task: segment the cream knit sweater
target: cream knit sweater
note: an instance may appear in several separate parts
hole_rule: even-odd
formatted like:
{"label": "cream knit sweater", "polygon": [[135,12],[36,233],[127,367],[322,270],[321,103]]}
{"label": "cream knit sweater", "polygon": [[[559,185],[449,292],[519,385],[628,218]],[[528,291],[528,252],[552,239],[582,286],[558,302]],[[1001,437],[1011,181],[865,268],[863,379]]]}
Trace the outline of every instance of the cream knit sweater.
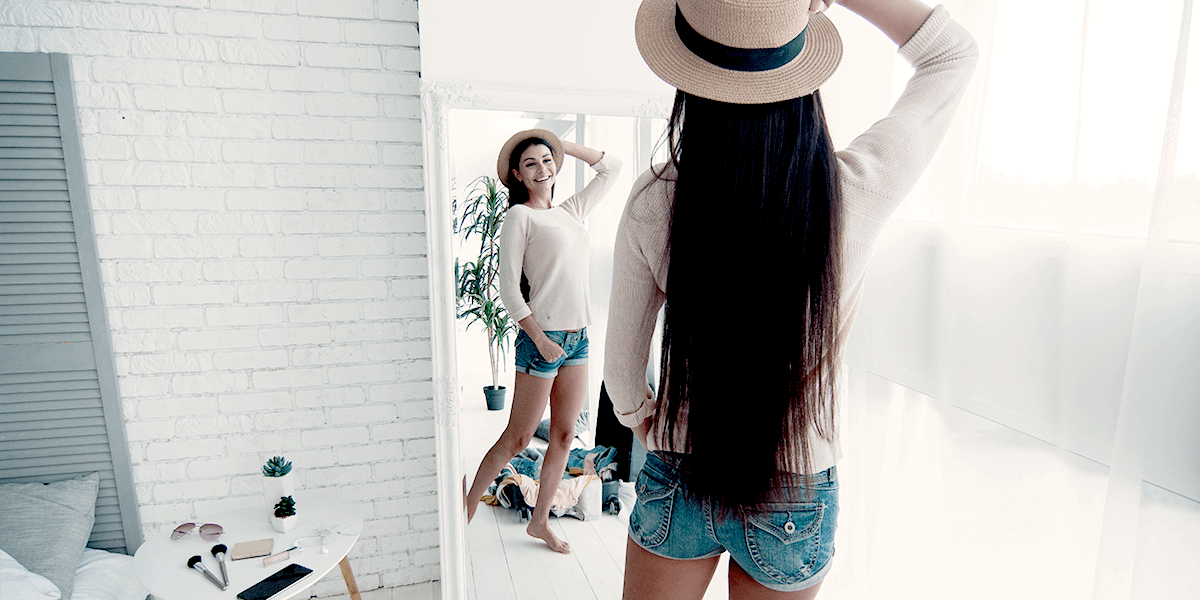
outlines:
{"label": "cream knit sweater", "polygon": [[[592,167],[597,173],[590,183],[574,195],[549,209],[535,209],[522,204],[512,206],[507,211],[501,231],[499,270],[501,299],[512,320],[517,322],[531,315],[542,330],[577,330],[591,323],[589,295],[590,236],[584,220],[609,191],[621,169],[621,161],[605,154]],[[530,283],[530,298],[527,304],[520,291],[520,281],[523,270]]]}
{"label": "cream knit sweater", "polygon": [[[844,278],[841,312],[844,317],[842,336],[848,332],[875,242],[885,222],[917,182],[944,137],[976,64],[978,52],[972,36],[949,16],[947,9],[939,5],[913,37],[898,50],[916,69],[890,113],[858,137],[845,149],[837,152],[843,196],[844,224]],[[635,183],[618,229],[615,247],[613,284],[605,353],[604,380],[619,421],[632,428],[656,413],[656,399],[647,398],[646,367],[658,313],[665,300],[669,258],[666,248],[673,195],[674,169],[668,169],[662,180],[648,170]],[[813,436],[810,440],[813,472],[820,472],[835,464],[841,455],[837,440]],[[659,440],[650,438],[648,450],[661,449]],[[737,399],[731,399],[731,409],[736,409]]]}

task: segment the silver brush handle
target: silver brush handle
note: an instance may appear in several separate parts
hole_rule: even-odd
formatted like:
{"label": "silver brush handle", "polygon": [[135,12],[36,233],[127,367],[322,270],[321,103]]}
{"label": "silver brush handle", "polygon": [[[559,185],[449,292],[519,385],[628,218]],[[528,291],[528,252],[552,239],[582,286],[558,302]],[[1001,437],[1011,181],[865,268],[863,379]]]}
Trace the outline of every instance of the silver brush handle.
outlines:
{"label": "silver brush handle", "polygon": [[229,579],[227,568],[227,557],[226,553],[217,553],[217,557],[219,561],[220,568],[222,577],[226,586],[228,586],[230,580]]}
{"label": "silver brush handle", "polygon": [[198,562],[192,567],[201,572],[216,586],[224,592],[228,587],[214,574],[201,563]]}

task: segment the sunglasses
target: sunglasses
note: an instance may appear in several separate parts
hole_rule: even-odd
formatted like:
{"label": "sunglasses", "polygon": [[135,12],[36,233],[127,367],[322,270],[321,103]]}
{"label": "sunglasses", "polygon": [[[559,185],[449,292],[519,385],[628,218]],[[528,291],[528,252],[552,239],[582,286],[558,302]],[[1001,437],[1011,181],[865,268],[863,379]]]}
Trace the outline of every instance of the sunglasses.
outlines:
{"label": "sunglasses", "polygon": [[[223,532],[223,528],[217,524],[204,524],[199,527],[199,534],[202,539],[206,541],[216,541]],[[186,523],[180,525],[174,529],[171,535],[171,540],[177,540],[191,533],[196,527],[196,523]]]}

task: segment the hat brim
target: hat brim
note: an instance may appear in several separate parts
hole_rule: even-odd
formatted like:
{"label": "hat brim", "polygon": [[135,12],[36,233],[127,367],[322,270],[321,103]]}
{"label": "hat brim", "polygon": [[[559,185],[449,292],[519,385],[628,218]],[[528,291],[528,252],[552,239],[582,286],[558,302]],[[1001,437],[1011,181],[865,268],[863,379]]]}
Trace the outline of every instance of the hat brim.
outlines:
{"label": "hat brim", "polygon": [[757,72],[729,70],[712,64],[692,53],[682,42],[675,28],[676,0],[643,0],[639,8],[635,25],[635,37],[640,52],[651,70],[668,83],[689,94],[723,102],[741,104],[764,104],[806,96],[817,90],[836,70],[842,55],[842,41],[832,22],[821,13],[810,13],[803,49],[796,58],[780,68]]}
{"label": "hat brim", "polygon": [[516,146],[523,141],[532,138],[541,138],[549,144],[557,169],[561,169],[564,158],[564,150],[562,142],[554,133],[544,129],[536,128],[519,132],[510,137],[501,148],[497,161],[497,173],[502,184],[506,187],[510,187],[509,178],[511,174],[508,167],[511,155]]}

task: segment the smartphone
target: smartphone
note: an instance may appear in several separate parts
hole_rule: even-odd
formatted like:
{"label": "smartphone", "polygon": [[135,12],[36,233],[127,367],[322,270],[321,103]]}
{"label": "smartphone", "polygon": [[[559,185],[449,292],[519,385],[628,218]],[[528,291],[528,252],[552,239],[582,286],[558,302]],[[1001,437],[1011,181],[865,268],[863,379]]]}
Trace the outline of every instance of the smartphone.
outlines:
{"label": "smartphone", "polygon": [[312,572],[311,569],[293,563],[238,594],[237,598],[244,600],[265,600],[296,583]]}

